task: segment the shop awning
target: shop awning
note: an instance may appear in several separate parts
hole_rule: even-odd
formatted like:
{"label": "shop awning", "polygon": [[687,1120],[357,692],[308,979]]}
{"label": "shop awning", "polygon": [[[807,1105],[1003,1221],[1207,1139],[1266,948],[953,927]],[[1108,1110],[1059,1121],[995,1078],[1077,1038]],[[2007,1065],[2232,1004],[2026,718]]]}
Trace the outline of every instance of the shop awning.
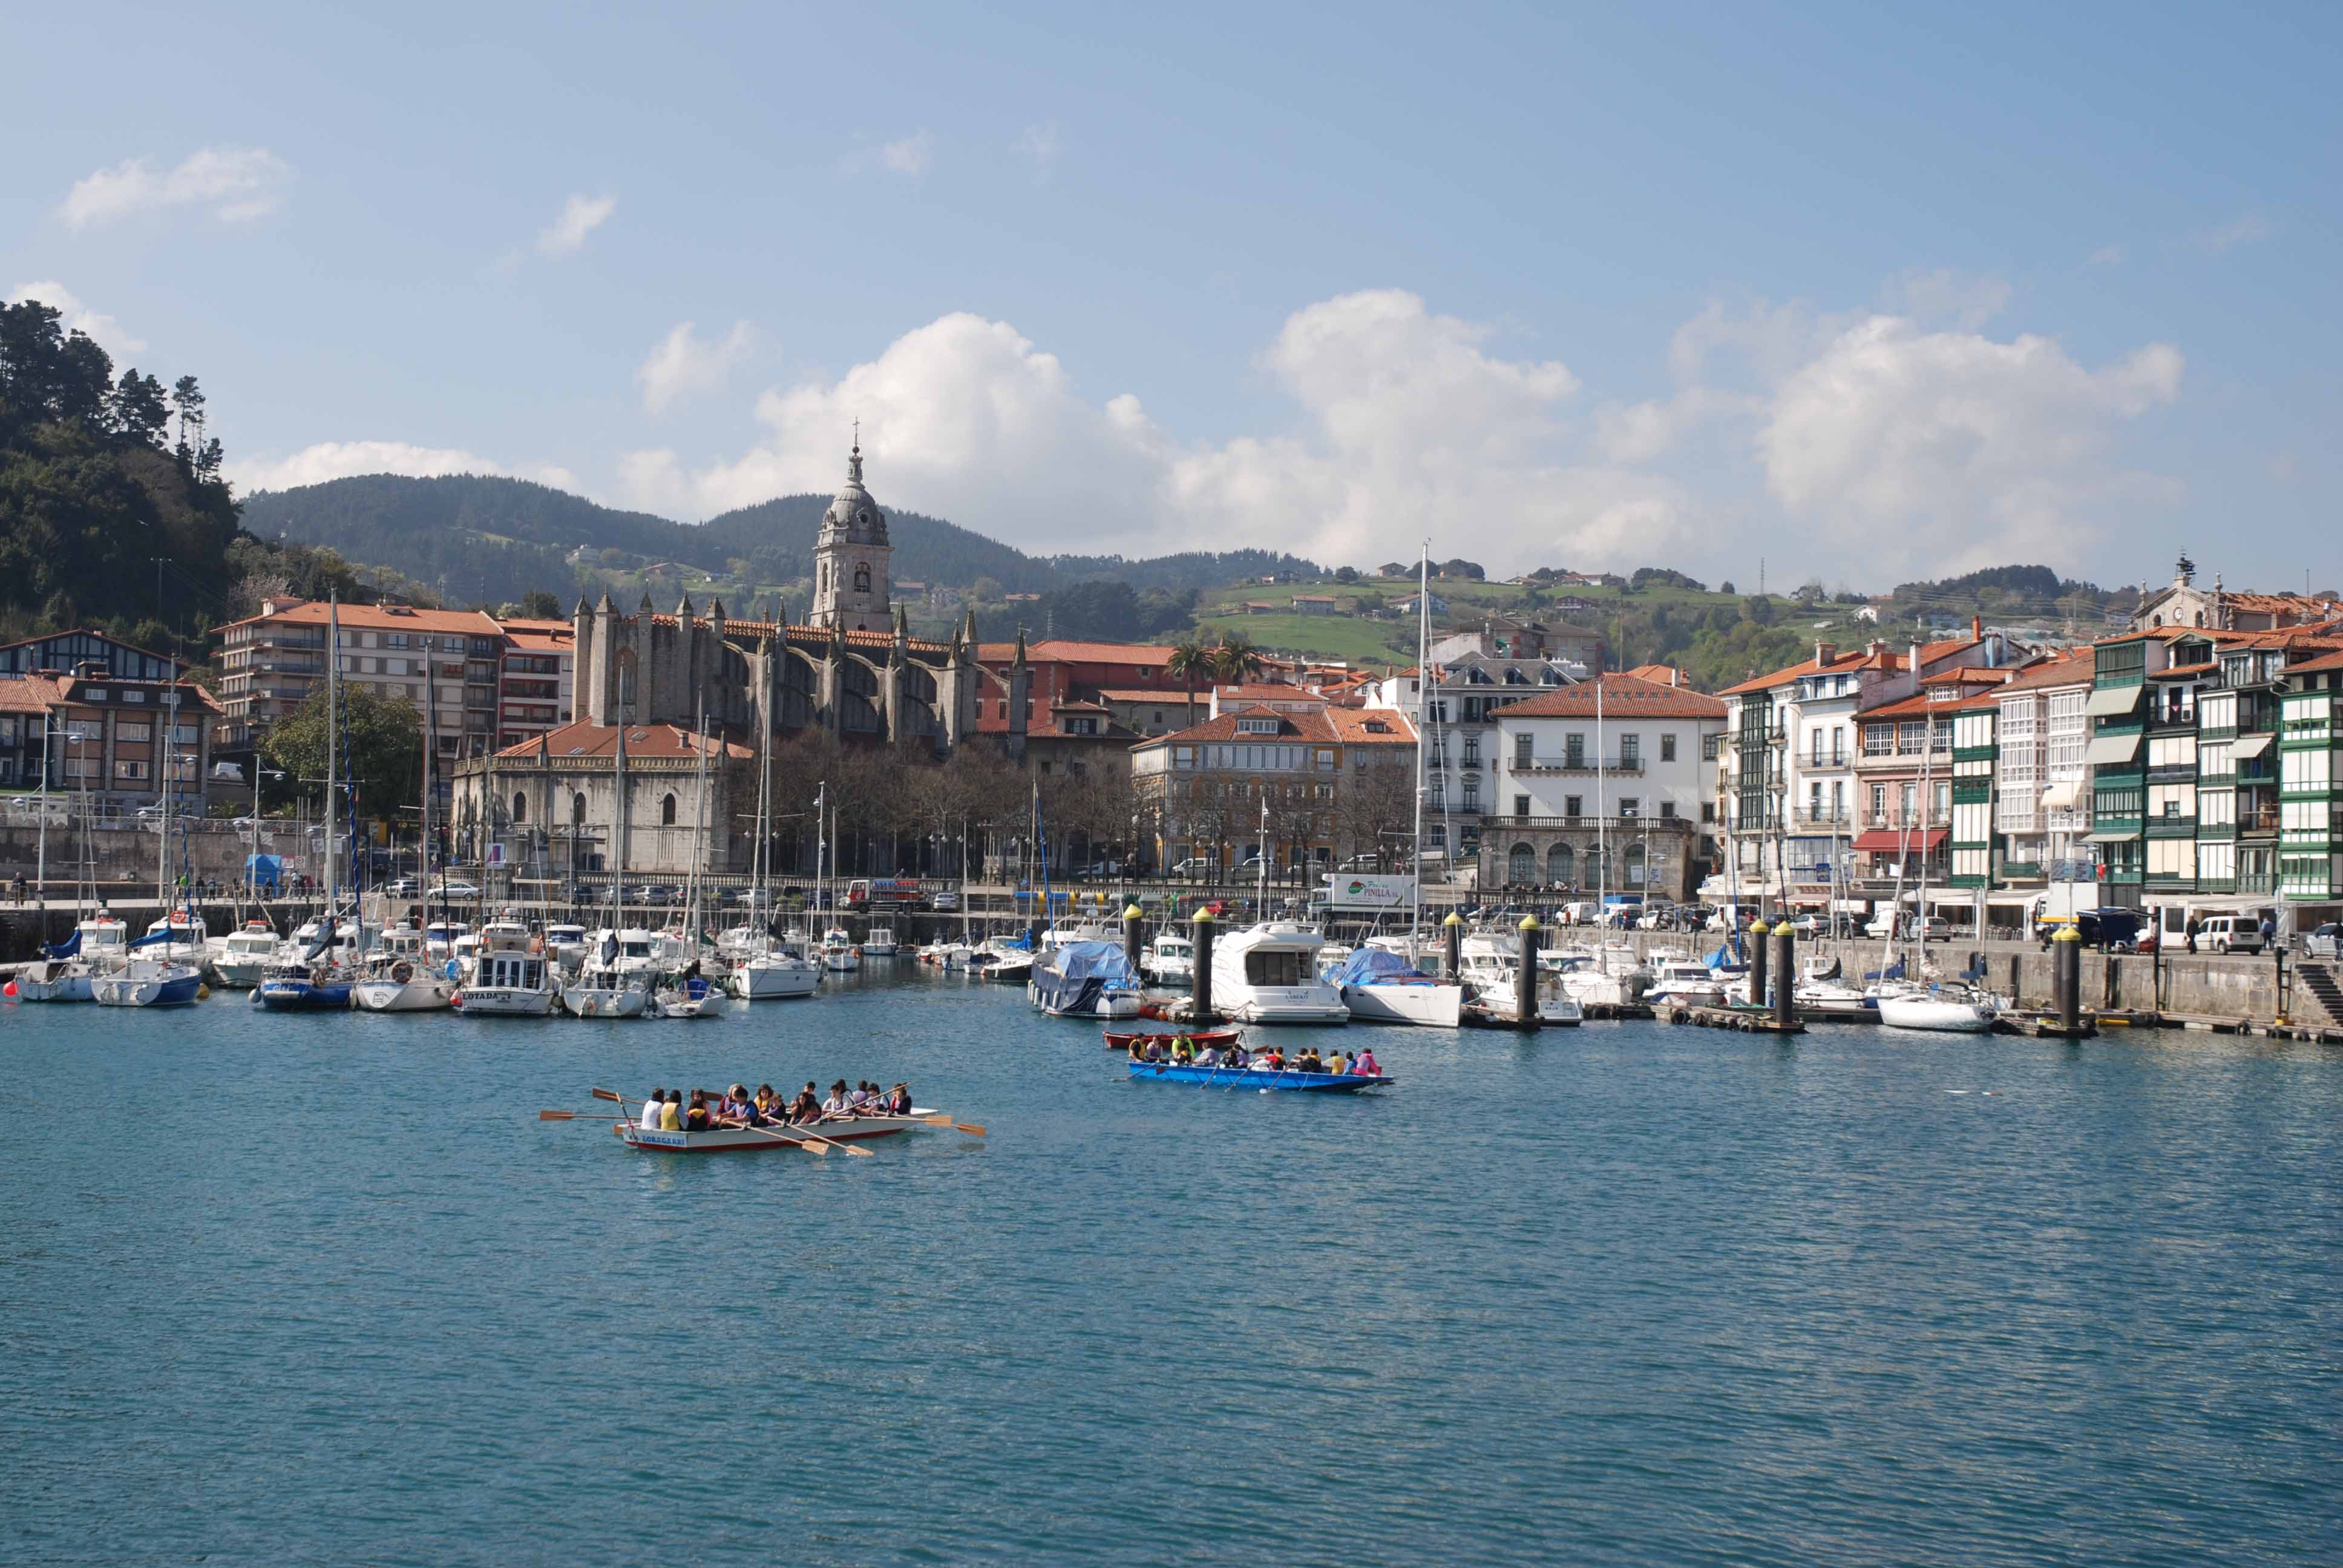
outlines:
{"label": "shop awning", "polygon": [[2142,837],[2141,829],[2135,829],[2128,830],[2107,830],[2095,831],[2087,836],[2085,841],[2092,843],[2108,843],[2127,842],[2138,839]]}
{"label": "shop awning", "polygon": [[2265,753],[2272,743],[2274,737],[2267,732],[2239,738],[2232,749],[2231,755],[2234,759],[2243,759],[2258,757]]}
{"label": "shop awning", "polygon": [[1905,851],[1921,853],[1942,845],[1948,837],[1949,829],[1877,829],[1867,830],[1856,836],[1852,845],[1854,851],[1872,853]]}
{"label": "shop awning", "polygon": [[2091,739],[2087,749],[2086,762],[2094,767],[2120,766],[2131,762],[2137,756],[2143,738],[2139,733],[2125,735],[2103,736]]}
{"label": "shop awning", "polygon": [[2086,714],[2092,719],[2127,715],[2138,707],[2147,689],[2144,685],[2094,689],[2087,700]]}
{"label": "shop awning", "polygon": [[2041,803],[2045,810],[2071,809],[2077,804],[2082,787],[2079,780],[2054,784],[2045,790]]}

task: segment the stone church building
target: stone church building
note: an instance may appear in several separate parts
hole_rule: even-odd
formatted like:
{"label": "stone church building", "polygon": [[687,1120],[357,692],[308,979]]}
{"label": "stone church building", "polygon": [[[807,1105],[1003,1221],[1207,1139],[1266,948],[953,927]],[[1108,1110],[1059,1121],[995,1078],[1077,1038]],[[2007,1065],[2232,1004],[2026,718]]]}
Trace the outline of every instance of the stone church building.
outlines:
{"label": "stone church building", "polygon": [[[889,598],[890,547],[885,516],[864,486],[859,441],[850,457],[850,475],[826,512],[817,540],[809,625],[729,618],[720,600],[695,608],[687,594],[669,612],[657,611],[647,596],[630,614],[605,596],[575,609],[576,721],[531,740],[458,766],[454,823],[474,844],[504,844],[506,862],[526,874],[566,874],[573,842],[625,843],[629,872],[679,876],[689,869],[695,844],[705,845],[704,870],[747,870],[761,739],[777,744],[820,728],[850,743],[910,746],[939,759],[977,736],[980,687],[989,680],[1022,708],[1028,676],[1021,658],[1005,678],[981,666],[971,617],[945,642],[911,638],[904,612]],[[708,752],[707,835],[700,837],[700,751]]]}

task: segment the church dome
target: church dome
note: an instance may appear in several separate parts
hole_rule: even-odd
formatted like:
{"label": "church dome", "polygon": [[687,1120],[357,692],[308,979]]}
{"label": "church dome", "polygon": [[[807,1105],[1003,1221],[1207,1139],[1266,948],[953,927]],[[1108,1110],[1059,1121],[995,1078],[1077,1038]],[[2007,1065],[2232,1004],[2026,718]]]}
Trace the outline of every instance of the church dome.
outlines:
{"label": "church dome", "polygon": [[823,533],[840,533],[861,542],[886,543],[886,523],[884,515],[865,487],[862,477],[862,460],[858,442],[850,454],[849,476],[825,513]]}

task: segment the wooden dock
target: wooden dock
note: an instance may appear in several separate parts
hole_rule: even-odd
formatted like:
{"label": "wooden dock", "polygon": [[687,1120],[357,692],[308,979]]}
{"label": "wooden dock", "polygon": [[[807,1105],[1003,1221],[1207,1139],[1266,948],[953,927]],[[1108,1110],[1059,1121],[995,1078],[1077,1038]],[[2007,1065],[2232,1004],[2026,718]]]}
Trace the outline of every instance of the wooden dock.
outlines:
{"label": "wooden dock", "polygon": [[[1726,1006],[1668,1007],[1657,1015],[1662,1021],[1695,1027],[1784,1035],[1802,1034],[1806,1031],[1804,1020],[1795,1020],[1785,1026],[1775,1020],[1771,1010]],[[1644,1009],[1644,1016],[1654,1016],[1651,1009]]]}

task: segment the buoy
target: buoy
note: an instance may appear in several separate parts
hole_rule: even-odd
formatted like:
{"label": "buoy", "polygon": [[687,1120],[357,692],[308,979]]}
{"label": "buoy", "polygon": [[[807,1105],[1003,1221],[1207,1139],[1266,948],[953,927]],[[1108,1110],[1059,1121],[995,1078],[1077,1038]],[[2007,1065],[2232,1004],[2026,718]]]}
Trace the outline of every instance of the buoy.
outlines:
{"label": "buoy", "polygon": [[208,985],[199,982],[196,996],[197,1000],[208,1000],[212,993]]}
{"label": "buoy", "polygon": [[0,986],[0,995],[4,995],[9,998],[15,998],[18,994],[18,989],[15,980],[10,979],[4,986]]}

